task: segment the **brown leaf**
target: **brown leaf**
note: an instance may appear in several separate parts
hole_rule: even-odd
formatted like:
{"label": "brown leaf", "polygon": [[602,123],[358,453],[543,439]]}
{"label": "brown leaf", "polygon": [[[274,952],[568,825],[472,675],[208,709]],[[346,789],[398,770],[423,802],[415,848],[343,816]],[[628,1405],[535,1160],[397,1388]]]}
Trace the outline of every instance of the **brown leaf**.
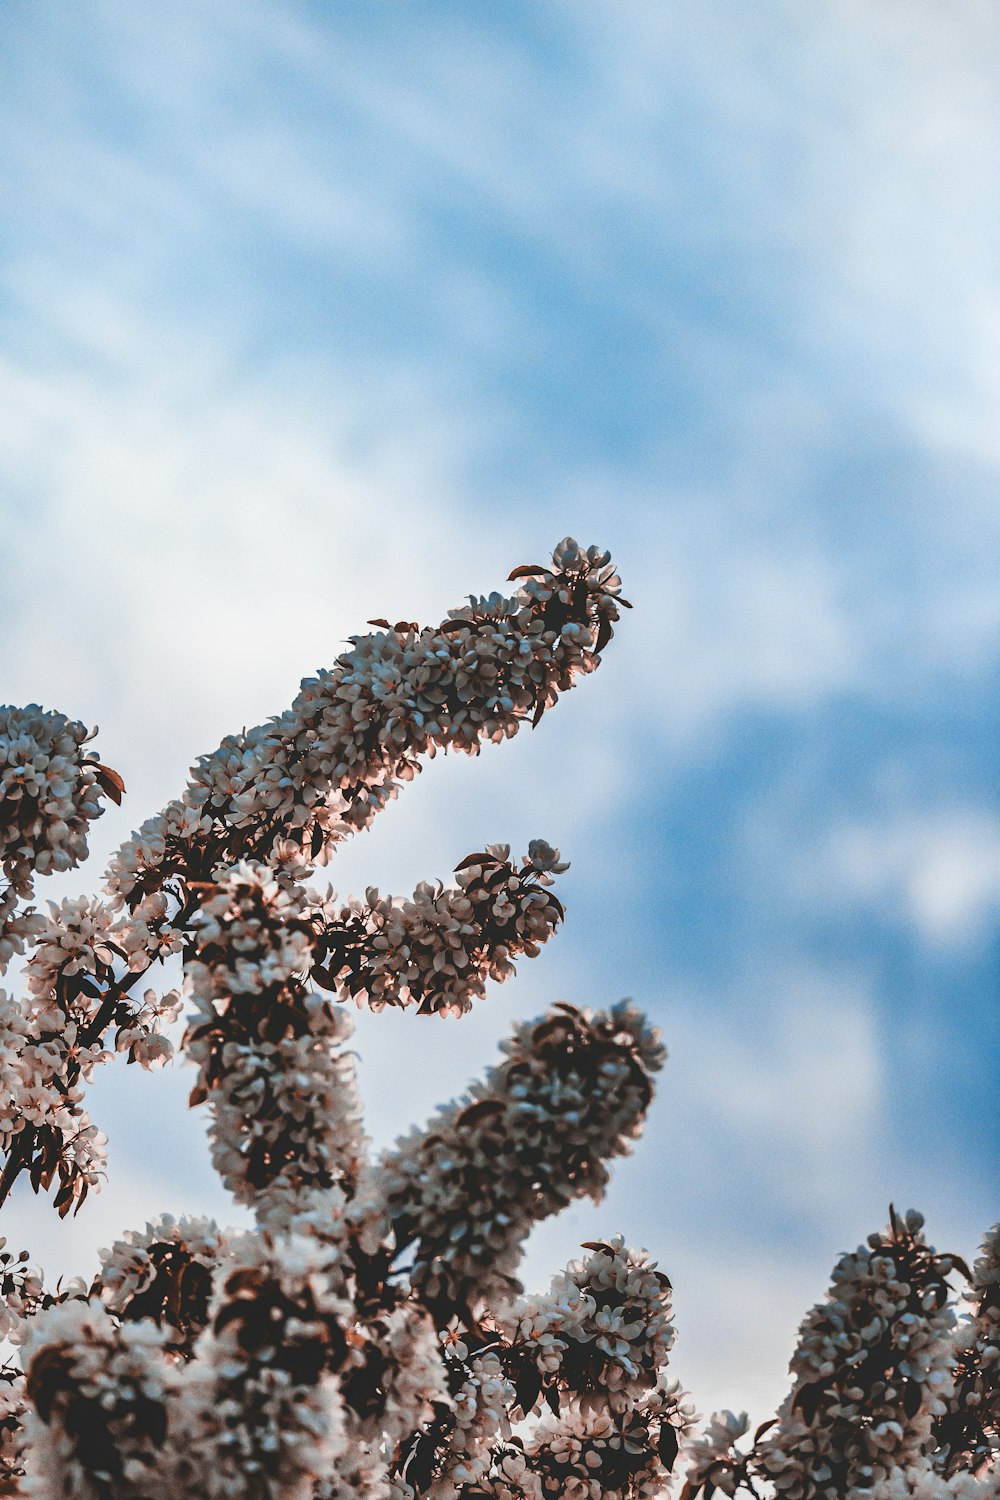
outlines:
{"label": "brown leaf", "polygon": [[122,797],[125,792],[125,784],[120,774],[111,768],[99,762],[91,762],[91,766],[102,789],[117,805],[121,805]]}
{"label": "brown leaf", "polygon": [[521,565],[512,570],[508,577],[508,581],[513,581],[522,578],[544,576],[552,576],[551,570],[545,568],[539,565]]}
{"label": "brown leaf", "polygon": [[338,985],[330,971],[317,965],[310,972],[310,977],[314,983],[327,992],[336,993],[338,989]]}
{"label": "brown leaf", "polygon": [[391,629],[389,621],[384,618],[375,618],[373,619],[369,619],[366,623],[380,627],[381,627],[387,630]]}
{"label": "brown leaf", "polygon": [[504,1114],[504,1106],[501,1102],[496,1100],[487,1099],[475,1102],[460,1112],[455,1121],[456,1126],[469,1127],[480,1124],[491,1116]]}
{"label": "brown leaf", "polygon": [[465,857],[459,864],[454,867],[454,872],[456,873],[476,865],[489,865],[498,863],[498,861],[486,851],[477,853],[473,853]]}

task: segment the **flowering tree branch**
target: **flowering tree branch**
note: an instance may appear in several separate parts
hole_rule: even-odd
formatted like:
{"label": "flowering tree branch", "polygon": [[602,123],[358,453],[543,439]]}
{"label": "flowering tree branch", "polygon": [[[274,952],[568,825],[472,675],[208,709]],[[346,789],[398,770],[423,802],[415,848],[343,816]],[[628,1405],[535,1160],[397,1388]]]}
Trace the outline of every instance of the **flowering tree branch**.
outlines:
{"label": "flowering tree branch", "polygon": [[[0,1331],[16,1354],[0,1366],[0,1494],[57,1500],[492,1500],[650,1500],[682,1482],[685,1500],[738,1494],[797,1500],[991,1500],[999,1496],[1000,1230],[989,1234],[959,1315],[953,1281],[965,1265],[928,1247],[912,1212],[836,1266],[831,1294],[803,1322],[789,1397],[749,1442],[746,1414],[717,1413],[698,1436],[694,1408],[668,1370],[675,1336],[669,1279],[619,1236],[589,1243],[541,1295],[526,1296],[516,1275],[530,1228],[584,1194],[600,1201],[613,1159],[632,1149],[666,1055],[656,1032],[628,1002],[594,1013],[565,1003],[514,1029],[496,1068],[377,1159],[368,1150],[352,1052],[349,1004],[458,1019],[553,935],[564,914],[552,882],[566,867],[555,848],[535,839],[519,862],[497,844],[461,859],[451,884],[424,882],[408,897],[339,898],[308,883],[349,834],[364,827],[439,748],[472,753],[533,723],[600,660],[624,601],[608,554],[564,540],[547,566],[514,569],[514,593],[470,600],[433,628],[378,620],[283,713],[199,759],[181,796],[131,836],[112,859],[103,895],[33,908],[34,878],[82,862],[90,822],[125,790],[118,774],[97,760],[85,727],[37,707],[0,711],[0,973],[21,959],[23,994],[0,994],[0,1204],[22,1174],[64,1214],[79,1207],[104,1172],[103,1138],[87,1114],[83,1092],[96,1067],[121,1052],[148,1070],[170,1060],[168,1029],[188,1002],[183,1048],[195,1072],[190,1104],[208,1109],[211,1157],[227,1189],[254,1212],[253,1229],[223,1232],[210,1220],[161,1218],[103,1250],[97,1277],[55,1286],[0,1243]],[[153,984],[156,964],[180,956],[185,994]]]}

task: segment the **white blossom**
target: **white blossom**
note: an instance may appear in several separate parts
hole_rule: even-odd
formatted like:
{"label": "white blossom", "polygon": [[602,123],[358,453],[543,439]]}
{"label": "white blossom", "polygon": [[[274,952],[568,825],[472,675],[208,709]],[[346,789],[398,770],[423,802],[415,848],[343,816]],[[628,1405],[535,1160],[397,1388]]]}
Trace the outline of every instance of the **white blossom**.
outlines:
{"label": "white blossom", "polygon": [[956,1322],[946,1279],[954,1264],[923,1241],[921,1216],[911,1210],[903,1219],[893,1214],[889,1229],[838,1262],[827,1299],[806,1315],[791,1367],[796,1383],[758,1449],[758,1466],[786,1500],[838,1500],[850,1489],[871,1490],[891,1471],[916,1461],[931,1443],[933,1423],[946,1413],[953,1388],[952,1331]]}
{"label": "white blossom", "polygon": [[25,1492],[52,1500],[61,1497],[83,1500],[114,1496],[116,1500],[136,1500],[152,1491],[163,1466],[163,1448],[167,1433],[167,1402],[177,1374],[163,1352],[164,1335],[148,1320],[118,1326],[98,1299],[62,1301],[36,1316],[24,1353],[28,1407],[25,1426]]}
{"label": "white blossom", "polygon": [[381,1182],[400,1248],[413,1246],[412,1282],[430,1305],[477,1308],[521,1290],[514,1274],[529,1227],[584,1194],[599,1202],[609,1175],[606,1161],[629,1151],[653,1094],[649,1075],[662,1065],[664,1053],[657,1036],[638,1012],[624,1002],[607,1013],[592,1014],[563,1004],[537,1022],[520,1024],[504,1047],[507,1058],[462,1100],[439,1111],[423,1130],[415,1130],[381,1159]]}

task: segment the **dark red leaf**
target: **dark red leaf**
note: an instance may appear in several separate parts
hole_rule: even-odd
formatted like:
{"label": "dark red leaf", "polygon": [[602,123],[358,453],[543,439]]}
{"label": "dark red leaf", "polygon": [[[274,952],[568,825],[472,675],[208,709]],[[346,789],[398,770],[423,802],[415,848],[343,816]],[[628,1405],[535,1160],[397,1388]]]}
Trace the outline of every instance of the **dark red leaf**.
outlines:
{"label": "dark red leaf", "polygon": [[490,865],[498,863],[495,857],[490,855],[487,851],[477,853],[473,853],[465,857],[459,864],[454,867],[454,872],[456,873],[476,865]]}
{"label": "dark red leaf", "polygon": [[310,977],[314,983],[327,992],[336,993],[338,989],[338,985],[330,971],[317,965],[310,972]]}
{"label": "dark red leaf", "polygon": [[504,1105],[498,1100],[485,1099],[475,1102],[460,1112],[455,1121],[457,1126],[468,1127],[479,1124],[491,1116],[504,1114]]}
{"label": "dark red leaf", "polygon": [[111,768],[98,762],[90,763],[95,773],[98,783],[104,791],[117,805],[121,805],[122,797],[125,792],[125,784],[120,774]]}
{"label": "dark red leaf", "polygon": [[508,577],[508,581],[513,581],[522,578],[544,576],[552,576],[551,570],[545,568],[539,565],[522,565],[512,570]]}

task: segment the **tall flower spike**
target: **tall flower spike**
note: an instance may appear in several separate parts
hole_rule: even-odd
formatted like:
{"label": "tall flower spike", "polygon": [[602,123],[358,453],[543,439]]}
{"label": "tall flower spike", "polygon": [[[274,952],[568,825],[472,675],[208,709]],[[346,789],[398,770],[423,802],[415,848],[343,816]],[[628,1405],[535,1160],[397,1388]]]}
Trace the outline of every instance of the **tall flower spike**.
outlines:
{"label": "tall flower spike", "polygon": [[400,1252],[412,1248],[411,1280],[416,1290],[446,1323],[456,1307],[472,1317],[488,1303],[505,1299],[521,1289],[514,1275],[526,1233],[535,1223],[566,1206],[573,1198],[588,1195],[598,1201],[609,1177],[605,1161],[629,1151],[652,1097],[651,1074],[661,1067],[665,1052],[639,1012],[624,1003],[596,1015],[561,1004],[540,1021],[520,1025],[504,1047],[508,1058],[471,1089],[466,1099],[437,1112],[424,1131],[414,1131],[382,1159],[382,1184]]}
{"label": "tall flower spike", "polygon": [[303,980],[312,965],[314,935],[309,902],[300,888],[278,883],[265,867],[243,863],[221,879],[194,921],[195,958],[188,964],[187,984],[196,1008],[186,1039],[187,1052],[200,1071],[191,1102],[208,1099],[213,1115],[211,1131],[213,1160],[226,1186],[242,1201],[266,1213],[270,1193],[280,1197],[340,1183],[350,1190],[358,1177],[364,1146],[353,1058],[343,1047],[350,1033],[350,1018],[324,996],[309,991]]}
{"label": "tall flower spike", "polygon": [[417,1006],[422,1014],[462,1015],[484,994],[487,977],[500,982],[514,974],[514,960],[523,954],[534,957],[562,919],[562,904],[547,889],[552,875],[568,868],[549,845],[534,840],[519,870],[510,862],[508,845],[495,845],[464,859],[458,867],[456,888],[421,883],[408,901],[381,896],[375,888],[366,892],[366,902],[328,903],[315,946],[313,980],[377,1012],[387,1006]]}
{"label": "tall flower spike", "polygon": [[526,718],[535,722],[579,676],[594,670],[618,616],[620,583],[607,553],[566,539],[555,549],[551,568],[516,569],[512,576],[525,580],[513,595],[471,599],[435,628],[375,621],[380,631],[356,638],[332,669],[304,682],[291,708],[275,720],[225,740],[218,750],[199,759],[185,793],[122,846],[108,871],[111,897],[132,903],[141,892],[160,888],[172,874],[206,880],[215,866],[248,857],[267,858],[278,839],[292,837],[315,857],[326,857],[333,845],[367,824],[419,768],[420,758],[448,748],[476,754],[483,742],[511,737]]}
{"label": "tall flower spike", "polygon": [[30,705],[24,709],[0,705],[0,867],[10,886],[22,897],[32,895],[32,877],[71,869],[87,859],[87,826],[103,812],[102,791],[119,802],[124,789],[120,778],[84,748],[95,732],[57,712]]}
{"label": "tall flower spike", "polygon": [[353,1309],[333,1290],[338,1268],[328,1263],[324,1247],[302,1237],[246,1236],[237,1262],[227,1267],[209,1326],[196,1345],[195,1358],[182,1370],[179,1395],[171,1407],[170,1441],[164,1464],[175,1494],[196,1494],[210,1500],[276,1500],[309,1500],[319,1477],[333,1472],[347,1441],[337,1372],[348,1356],[347,1334]]}
{"label": "tall flower spike", "polygon": [[890,1228],[838,1262],[828,1297],[805,1317],[791,1368],[796,1383],[779,1412],[777,1422],[756,1447],[756,1467],[787,1500],[840,1500],[849,1492],[866,1495],[892,1472],[917,1462],[932,1443],[932,1424],[945,1414],[952,1389],[952,1332],[955,1322],[946,1279],[956,1263],[924,1243],[921,1215],[910,1210],[902,1219],[890,1210]]}
{"label": "tall flower spike", "polygon": [[160,1487],[168,1420],[167,1405],[177,1371],[163,1355],[164,1335],[149,1321],[118,1326],[97,1298],[64,1302],[38,1315],[25,1354],[27,1392],[31,1402],[26,1423],[26,1468],[30,1493],[86,1497],[98,1500],[137,1500]]}
{"label": "tall flower spike", "polygon": [[949,1476],[964,1468],[978,1473],[1000,1456],[1000,1223],[984,1236],[981,1256],[976,1260],[966,1295],[967,1312],[957,1329],[955,1354],[954,1387],[945,1412],[935,1424],[935,1436],[939,1450],[939,1468]]}

